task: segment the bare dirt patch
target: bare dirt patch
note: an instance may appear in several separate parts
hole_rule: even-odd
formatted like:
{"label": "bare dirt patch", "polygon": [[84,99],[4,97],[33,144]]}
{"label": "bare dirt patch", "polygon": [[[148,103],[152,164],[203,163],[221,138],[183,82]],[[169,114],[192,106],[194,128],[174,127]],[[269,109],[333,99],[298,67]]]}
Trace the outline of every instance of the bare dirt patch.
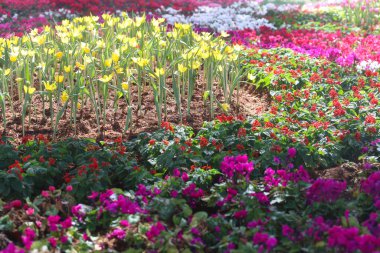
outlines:
{"label": "bare dirt patch", "polygon": [[[134,87],[131,94],[132,98],[133,123],[131,128],[124,135],[125,122],[127,111],[127,104],[122,97],[118,102],[117,110],[114,110],[113,97],[113,93],[108,101],[106,113],[106,122],[100,121],[101,125],[99,129],[93,107],[89,101],[82,105],[77,114],[75,129],[73,120],[69,118],[71,109],[69,105],[58,125],[57,139],[64,139],[68,137],[89,138],[96,138],[100,136],[107,139],[113,139],[121,136],[130,137],[142,132],[153,131],[159,128],[153,93],[152,89],[147,85],[143,91],[141,112],[137,114],[137,89]],[[181,106],[183,117],[182,124],[180,118],[174,97],[169,91],[167,99],[167,114],[163,114],[163,120],[178,125],[187,125],[192,127],[196,130],[202,127],[204,121],[208,121],[212,120],[209,112],[209,104],[205,103],[203,99],[202,81],[198,80],[196,89],[191,102],[191,113],[190,117],[186,117],[186,101],[181,101]],[[232,103],[228,114],[235,115],[251,116],[260,114],[267,110],[269,106],[269,95],[255,91],[252,86],[242,86],[238,95],[235,91],[232,98]],[[45,101],[45,110],[43,110],[43,101],[41,95],[34,95],[32,99],[32,105],[25,118],[25,134],[35,136],[39,134],[53,136],[53,130],[50,118],[50,113],[49,102]],[[14,102],[15,113],[10,112],[10,110],[6,112],[7,125],[6,129],[1,125],[0,130],[3,134],[16,140],[22,137],[22,126],[21,122],[22,108],[22,102],[15,97]],[[220,90],[216,88],[215,93],[216,98],[220,101],[224,101],[224,97]],[[216,106],[215,115],[224,113],[222,109]],[[57,103],[53,103],[55,114],[58,110]],[[2,114],[0,118],[2,122]]]}

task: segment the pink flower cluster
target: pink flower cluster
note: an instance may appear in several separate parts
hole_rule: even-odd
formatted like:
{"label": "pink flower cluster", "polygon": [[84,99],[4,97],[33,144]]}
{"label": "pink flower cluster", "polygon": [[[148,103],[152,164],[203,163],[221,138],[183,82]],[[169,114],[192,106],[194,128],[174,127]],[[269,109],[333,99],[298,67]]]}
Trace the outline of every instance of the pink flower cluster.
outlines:
{"label": "pink flower cluster", "polygon": [[254,170],[254,167],[253,162],[249,162],[248,160],[248,156],[246,155],[239,155],[237,156],[228,156],[224,157],[224,159],[221,163],[220,168],[223,173],[229,178],[232,179],[234,176],[241,175],[247,178],[249,178],[250,173]]}
{"label": "pink flower cluster", "polygon": [[331,179],[323,179],[319,178],[314,182],[308,190],[307,193],[307,198],[309,202],[335,202],[340,196],[343,191],[346,190],[346,182],[342,182]]}
{"label": "pink flower cluster", "polygon": [[366,60],[380,61],[380,35],[354,34],[356,33],[345,34],[340,31],[332,32],[327,32],[320,30],[308,30],[304,29],[287,31],[286,29],[272,30],[263,27],[260,33],[251,30],[235,31],[229,32],[233,35],[232,42],[239,44],[244,44],[251,47],[268,48],[275,48],[280,47],[285,48],[289,48],[297,52],[308,54],[314,57],[323,57],[336,62],[343,66],[351,66],[355,63]]}

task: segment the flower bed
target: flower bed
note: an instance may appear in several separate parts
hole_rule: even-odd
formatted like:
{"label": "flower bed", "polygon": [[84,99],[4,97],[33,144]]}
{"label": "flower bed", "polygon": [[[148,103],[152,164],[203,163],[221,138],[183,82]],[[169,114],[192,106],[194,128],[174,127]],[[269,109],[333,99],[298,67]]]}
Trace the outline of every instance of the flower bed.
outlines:
{"label": "flower bed", "polygon": [[[24,143],[16,149],[8,144],[2,144],[2,165],[10,164],[8,173],[2,170],[1,177],[2,197],[7,190],[9,201],[2,204],[1,222],[5,236],[13,241],[3,252],[16,252],[14,242],[25,249],[39,252],[50,249],[73,249],[87,251],[106,249],[120,251],[126,250],[187,251],[225,252],[234,250],[279,252],[304,249],[327,251],[331,250],[373,252],[380,247],[378,225],[379,193],[378,184],[379,178],[378,165],[360,167],[354,180],[359,180],[359,184],[348,181],[320,178],[314,180],[299,162],[303,159],[302,150],[289,146],[278,154],[283,160],[273,164],[259,159],[268,153],[247,152],[249,148],[241,149],[237,146],[221,142],[225,137],[215,135],[223,133],[227,136],[237,136],[235,140],[250,140],[255,131],[249,130],[244,136],[241,126],[250,122],[221,117],[212,127],[192,138],[191,129],[177,128],[166,123],[163,130],[150,134],[143,134],[131,142],[122,143],[120,139],[108,144],[99,144],[87,141],[70,140],[59,143],[49,143],[41,135],[36,141],[24,139]],[[378,139],[368,151],[370,155],[378,156]]]}
{"label": "flower bed", "polygon": [[[366,17],[376,18],[376,10],[366,8],[356,20],[363,28],[344,27],[337,22],[347,22],[349,18],[330,13],[287,12],[291,6],[264,5],[253,2],[218,1],[213,3],[197,1],[111,1],[90,2],[57,0],[42,2],[41,10],[54,10],[35,20],[37,25],[44,25],[52,19],[62,20],[75,13],[115,11],[115,7],[136,10],[135,2],[144,10],[154,10],[159,4],[165,6],[158,13],[166,17],[169,25],[160,17],[132,16],[116,10],[117,15],[106,14],[84,17],[72,17],[53,27],[48,26],[23,34],[0,39],[0,101],[2,132],[0,143],[0,252],[90,252],[94,251],[127,252],[380,252],[380,123],[379,118],[380,80],[379,37],[374,24],[364,24]],[[28,5],[12,8],[13,19],[29,15]],[[0,23],[7,19],[9,12],[1,8],[18,2],[7,0],[0,7]],[[26,20],[25,28],[35,28],[34,24]],[[377,2],[367,1],[366,6],[376,6]],[[357,5],[344,5],[358,11]],[[220,16],[224,23],[214,20]]]}
{"label": "flower bed", "polygon": [[319,30],[294,30],[288,31],[284,29],[274,31],[266,30],[259,34],[255,31],[236,31],[230,32],[235,36],[231,39],[237,43],[260,48],[289,48],[297,52],[309,54],[314,57],[323,57],[336,62],[342,66],[350,66],[355,65],[362,61],[366,61],[370,60],[380,62],[380,35],[362,35],[353,33],[345,34],[340,31],[332,32],[327,32]]}

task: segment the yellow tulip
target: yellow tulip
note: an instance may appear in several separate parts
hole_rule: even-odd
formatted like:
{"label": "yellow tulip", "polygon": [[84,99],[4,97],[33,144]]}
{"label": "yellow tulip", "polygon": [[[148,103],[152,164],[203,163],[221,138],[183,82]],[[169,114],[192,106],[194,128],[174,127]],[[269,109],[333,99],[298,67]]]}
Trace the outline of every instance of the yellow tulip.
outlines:
{"label": "yellow tulip", "polygon": [[11,73],[11,69],[7,68],[9,69],[7,69],[4,71],[4,75],[7,76]]}
{"label": "yellow tulip", "polygon": [[46,90],[50,92],[52,92],[56,90],[57,88],[57,87],[55,82],[51,84],[49,82],[45,82],[44,85]]}
{"label": "yellow tulip", "polygon": [[126,82],[123,82],[121,85],[123,90],[126,91],[128,90],[129,86],[130,85]]}
{"label": "yellow tulip", "polygon": [[163,76],[165,74],[165,70],[162,68],[157,68],[155,71],[155,75],[158,77]]}
{"label": "yellow tulip", "polygon": [[81,70],[85,70],[86,66],[78,62],[76,62],[76,67],[77,67]]}
{"label": "yellow tulip", "polygon": [[61,99],[62,103],[66,103],[67,99],[68,101],[69,96],[67,92],[68,91],[63,91],[61,95]]}
{"label": "yellow tulip", "polygon": [[147,59],[143,58],[139,58],[141,57],[137,58],[132,58],[132,61],[141,67],[143,67],[147,65],[148,65],[149,61]]}
{"label": "yellow tulip", "polygon": [[178,69],[180,73],[183,73],[187,71],[187,67],[182,64],[178,64]]}
{"label": "yellow tulip", "polygon": [[228,112],[230,108],[229,104],[225,103],[221,104],[221,107],[223,111]]}
{"label": "yellow tulip", "polygon": [[111,74],[109,75],[105,75],[101,78],[98,80],[104,83],[107,83],[111,81],[113,77],[113,75]]}
{"label": "yellow tulip", "polygon": [[55,77],[55,81],[59,83],[62,83],[64,79],[64,76],[62,75],[56,75]]}
{"label": "yellow tulip", "polygon": [[85,46],[82,48],[84,52],[85,53],[87,54],[90,53],[90,48],[87,46]]}
{"label": "yellow tulip", "polygon": [[120,57],[119,53],[115,52],[113,53],[112,54],[112,61],[116,63],[119,61]]}
{"label": "yellow tulip", "polygon": [[17,60],[17,55],[10,55],[10,61],[12,62],[16,62]]}
{"label": "yellow tulip", "polygon": [[105,67],[110,67],[112,64],[112,59],[110,58],[111,59],[106,59],[104,63]]}
{"label": "yellow tulip", "polygon": [[136,17],[135,23],[136,25],[136,27],[140,27],[145,21],[145,16],[141,16],[143,17]]}
{"label": "yellow tulip", "polygon": [[201,66],[201,62],[197,61],[193,62],[192,63],[191,68],[193,69],[197,69]]}
{"label": "yellow tulip", "polygon": [[24,87],[24,92],[27,94],[31,95],[35,92],[36,88],[32,87],[24,86],[23,89]]}
{"label": "yellow tulip", "polygon": [[57,59],[61,59],[63,56],[63,52],[60,51],[56,53],[56,57]]}
{"label": "yellow tulip", "polygon": [[71,66],[64,66],[64,70],[67,74],[68,73],[71,71]]}

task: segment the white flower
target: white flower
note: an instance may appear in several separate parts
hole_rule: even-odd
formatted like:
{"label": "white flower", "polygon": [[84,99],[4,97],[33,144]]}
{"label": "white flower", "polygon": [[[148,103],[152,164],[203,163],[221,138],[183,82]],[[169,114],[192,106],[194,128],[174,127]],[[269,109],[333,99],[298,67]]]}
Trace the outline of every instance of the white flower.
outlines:
{"label": "white flower", "polygon": [[274,29],[276,28],[266,19],[262,17],[267,14],[269,10],[282,11],[287,11],[299,8],[299,5],[284,5],[284,7],[279,7],[273,4],[260,5],[257,1],[242,1],[240,2],[236,2],[227,7],[215,6],[199,6],[191,15],[185,16],[179,11],[172,8],[164,8],[158,11],[167,21],[169,24],[180,23],[191,23],[202,28],[210,28],[218,32],[227,30],[246,29],[257,29],[261,26],[265,26]]}
{"label": "white flower", "polygon": [[359,72],[363,72],[367,70],[370,70],[372,72],[378,72],[376,71],[380,70],[380,63],[376,61],[368,60],[366,61],[361,61],[356,67],[357,71]]}

